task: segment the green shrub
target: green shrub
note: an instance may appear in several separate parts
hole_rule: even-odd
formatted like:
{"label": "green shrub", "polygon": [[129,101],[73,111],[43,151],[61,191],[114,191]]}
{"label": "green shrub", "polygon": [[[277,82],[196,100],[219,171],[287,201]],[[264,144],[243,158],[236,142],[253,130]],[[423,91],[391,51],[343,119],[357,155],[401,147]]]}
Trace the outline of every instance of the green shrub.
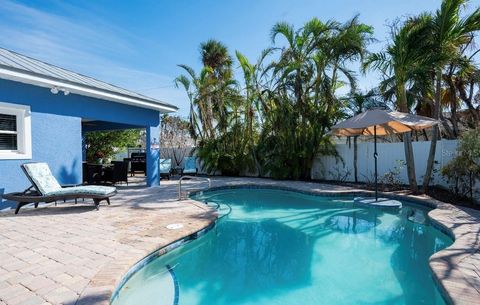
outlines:
{"label": "green shrub", "polygon": [[479,130],[476,129],[465,132],[460,138],[458,148],[458,155],[445,166],[441,170],[442,175],[447,178],[448,181],[455,194],[461,196],[468,196],[472,201],[474,196],[474,187],[476,180],[480,178],[480,135]]}
{"label": "green shrub", "polygon": [[128,130],[100,131],[85,132],[84,141],[86,149],[87,161],[92,162],[96,161],[101,156],[104,158],[112,158],[116,152],[123,150],[129,147],[135,147],[140,144],[141,134],[141,130],[137,129],[130,129]]}
{"label": "green shrub", "polygon": [[[211,175],[219,170],[223,176],[238,176],[243,173],[255,170],[255,163],[251,148],[246,140],[239,136],[241,132],[234,127],[232,130],[225,133],[217,138],[211,139],[206,139],[200,142],[196,150],[196,154],[202,162],[202,169]],[[241,126],[236,127],[241,128]]]}
{"label": "green shrub", "polygon": [[401,189],[402,183],[403,185],[400,175],[402,171],[406,165],[406,162],[403,160],[395,160],[396,165],[393,168],[389,170],[380,177],[379,178],[379,183],[383,184],[385,188],[389,188],[393,190]]}

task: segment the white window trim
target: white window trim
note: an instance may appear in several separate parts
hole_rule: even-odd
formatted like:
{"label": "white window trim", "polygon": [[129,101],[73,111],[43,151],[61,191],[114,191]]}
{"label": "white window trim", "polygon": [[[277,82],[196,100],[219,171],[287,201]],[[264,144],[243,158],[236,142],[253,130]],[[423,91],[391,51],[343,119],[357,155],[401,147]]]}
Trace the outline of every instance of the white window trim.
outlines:
{"label": "white window trim", "polygon": [[15,115],[17,119],[17,142],[18,148],[16,151],[12,151],[0,150],[0,160],[19,159],[32,159],[32,148],[31,125],[31,115],[30,106],[15,104],[0,102],[0,113],[5,114]]}

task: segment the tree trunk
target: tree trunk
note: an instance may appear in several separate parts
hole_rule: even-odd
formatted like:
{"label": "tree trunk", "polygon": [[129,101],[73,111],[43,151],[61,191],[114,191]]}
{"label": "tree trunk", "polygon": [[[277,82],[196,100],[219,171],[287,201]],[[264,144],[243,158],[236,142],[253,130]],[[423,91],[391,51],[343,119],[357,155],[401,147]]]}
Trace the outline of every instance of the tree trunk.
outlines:
{"label": "tree trunk", "polygon": [[450,99],[452,103],[451,106],[451,121],[453,129],[453,133],[455,139],[459,136],[458,120],[457,113],[457,99],[456,88],[450,76],[448,79],[449,90],[450,92]]}
{"label": "tree trunk", "polygon": [[[426,192],[428,188],[432,175],[434,165],[437,142],[439,133],[439,128],[437,124],[433,129],[433,131],[429,153],[428,158],[426,171],[424,176],[423,185],[423,190]],[[438,68],[436,74],[436,87],[434,109],[434,119],[439,120],[441,97],[441,82],[442,72],[440,68]]]}
{"label": "tree trunk", "polygon": [[[418,188],[416,178],[414,158],[412,142],[410,132],[403,133],[403,138],[405,153],[405,157],[408,177],[410,189],[413,193],[418,193]],[[398,106],[400,111],[407,113],[409,112],[408,107],[406,93],[405,84],[400,84],[397,88],[397,92]]]}
{"label": "tree trunk", "polygon": [[455,137],[453,129],[449,125],[447,120],[440,111],[439,116],[439,120],[443,127],[448,139],[454,139]]}
{"label": "tree trunk", "polygon": [[254,113],[254,109],[252,105],[250,105],[249,110],[249,130],[250,134],[249,136],[250,144],[255,165],[257,173],[257,177],[261,177],[261,167],[256,152],[256,148],[253,135],[254,133],[253,121],[255,120],[253,119]]}
{"label": "tree trunk", "polygon": [[414,160],[413,147],[410,133],[408,132],[407,132],[403,134],[403,137],[405,153],[407,168],[407,172],[410,188],[412,192],[416,193],[418,192],[418,188],[416,180],[415,165]]}
{"label": "tree trunk", "polygon": [[426,141],[429,141],[428,135],[426,131],[423,129],[422,132]]}
{"label": "tree trunk", "polygon": [[473,119],[474,119],[474,123],[475,127],[478,127],[480,122],[480,116],[477,110],[473,105],[472,101],[475,82],[471,81],[468,83],[469,87],[469,93],[467,97],[467,95],[465,82],[461,80],[458,80],[455,84],[458,90],[461,100],[465,102],[467,105],[468,109],[471,114]]}
{"label": "tree trunk", "polygon": [[469,190],[470,200],[473,204],[473,183],[472,172],[470,172],[469,175]]}
{"label": "tree trunk", "polygon": [[354,170],[354,179],[356,184],[358,181],[358,172],[357,165],[358,153],[357,140],[358,136],[354,136]]}

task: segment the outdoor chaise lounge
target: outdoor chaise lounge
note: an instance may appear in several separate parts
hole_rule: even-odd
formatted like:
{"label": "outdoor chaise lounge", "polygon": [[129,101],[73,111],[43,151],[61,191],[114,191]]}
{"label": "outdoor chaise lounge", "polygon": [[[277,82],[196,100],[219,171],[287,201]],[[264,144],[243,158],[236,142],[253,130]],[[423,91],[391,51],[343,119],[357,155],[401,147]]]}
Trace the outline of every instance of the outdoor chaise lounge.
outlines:
{"label": "outdoor chaise lounge", "polygon": [[16,215],[20,208],[25,205],[32,203],[38,208],[38,203],[43,202],[47,203],[62,200],[82,198],[86,198],[93,199],[97,211],[101,201],[105,200],[110,204],[109,198],[115,195],[117,192],[115,187],[102,186],[96,185],[73,185],[61,186],[51,172],[47,163],[26,163],[20,166],[33,186],[23,192],[9,193],[2,196],[5,199],[17,202],[17,206],[15,212]]}
{"label": "outdoor chaise lounge", "polygon": [[197,175],[198,171],[198,167],[197,169],[196,164],[197,158],[195,157],[186,157],[184,160],[184,167],[182,173],[182,175]]}
{"label": "outdoor chaise lounge", "polygon": [[160,176],[168,178],[170,180],[171,175],[172,171],[172,160],[170,159],[160,159]]}

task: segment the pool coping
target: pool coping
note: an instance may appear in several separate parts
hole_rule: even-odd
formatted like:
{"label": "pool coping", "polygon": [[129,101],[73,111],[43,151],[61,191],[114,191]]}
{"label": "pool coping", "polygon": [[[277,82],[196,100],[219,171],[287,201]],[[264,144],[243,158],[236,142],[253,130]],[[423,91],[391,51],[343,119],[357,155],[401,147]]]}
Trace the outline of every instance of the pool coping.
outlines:
{"label": "pool coping", "polygon": [[[388,198],[402,200],[432,208],[428,216],[434,226],[453,239],[452,245],[432,255],[429,260],[429,266],[432,272],[433,278],[446,302],[453,305],[471,305],[480,304],[480,211],[448,204],[424,195],[414,195],[402,193],[385,193],[381,192],[380,195]],[[230,185],[222,185],[214,186],[207,190],[194,191],[189,193],[189,197],[196,193],[227,189],[255,188],[260,189],[274,189],[290,191],[317,196],[333,197],[352,196],[364,196],[371,197],[375,194],[371,191],[349,188],[345,188],[341,190],[320,190],[311,188],[319,183],[275,181],[265,179],[266,183],[258,183],[240,182]],[[202,229],[189,235],[179,239],[153,252],[136,263],[117,284],[110,300],[112,302],[128,279],[143,266],[152,260],[197,238],[215,227],[218,218]]]}

